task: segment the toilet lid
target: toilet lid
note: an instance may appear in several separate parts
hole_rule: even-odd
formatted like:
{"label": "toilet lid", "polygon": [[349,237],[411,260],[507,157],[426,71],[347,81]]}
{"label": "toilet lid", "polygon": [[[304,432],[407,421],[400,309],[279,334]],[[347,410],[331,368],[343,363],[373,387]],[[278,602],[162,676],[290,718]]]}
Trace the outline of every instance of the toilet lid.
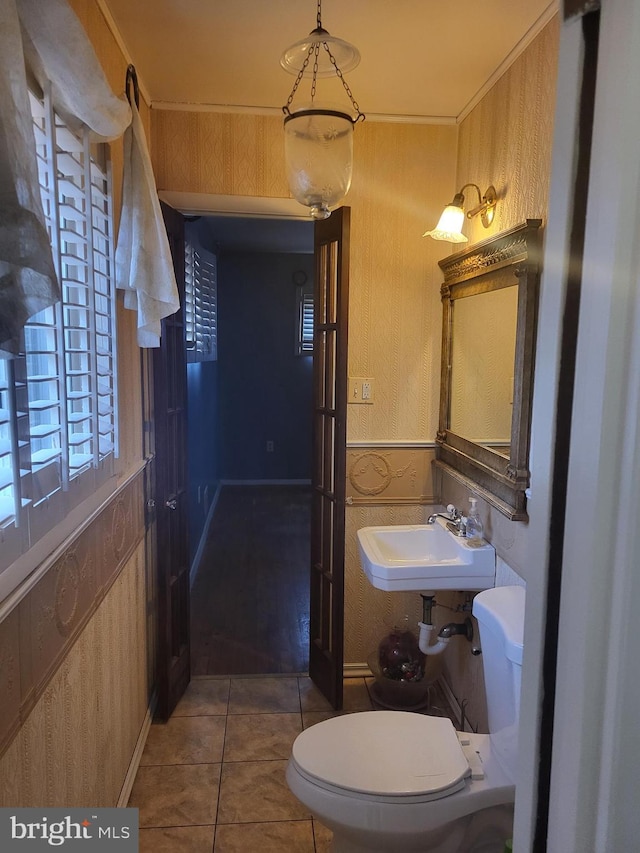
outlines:
{"label": "toilet lid", "polygon": [[300,734],[294,742],[292,755],[299,768],[311,777],[329,785],[364,794],[387,796],[445,795],[461,788],[461,781],[469,772],[469,767],[450,719],[397,711],[372,711],[335,717],[310,727]]}

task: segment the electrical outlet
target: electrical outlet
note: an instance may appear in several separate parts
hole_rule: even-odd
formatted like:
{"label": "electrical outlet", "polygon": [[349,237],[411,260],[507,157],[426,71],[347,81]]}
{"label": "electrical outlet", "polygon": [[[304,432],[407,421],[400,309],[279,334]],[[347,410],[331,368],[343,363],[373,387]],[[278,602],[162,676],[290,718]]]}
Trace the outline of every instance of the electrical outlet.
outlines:
{"label": "electrical outlet", "polygon": [[353,377],[349,377],[349,384],[348,403],[363,404],[372,404],[374,401],[374,380],[371,378]]}
{"label": "electrical outlet", "polygon": [[269,439],[266,443],[266,448],[267,452],[274,452],[274,441]]}

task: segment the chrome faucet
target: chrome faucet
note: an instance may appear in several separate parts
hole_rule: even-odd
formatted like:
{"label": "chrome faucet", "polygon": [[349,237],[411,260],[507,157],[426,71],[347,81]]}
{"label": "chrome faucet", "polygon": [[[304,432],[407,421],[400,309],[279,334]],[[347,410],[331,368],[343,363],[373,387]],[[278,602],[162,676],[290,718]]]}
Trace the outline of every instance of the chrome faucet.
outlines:
{"label": "chrome faucet", "polygon": [[427,519],[427,524],[434,524],[437,518],[440,517],[446,520],[446,526],[449,531],[455,535],[462,537],[466,536],[466,520],[458,509],[452,504],[447,505],[447,513],[432,513]]}

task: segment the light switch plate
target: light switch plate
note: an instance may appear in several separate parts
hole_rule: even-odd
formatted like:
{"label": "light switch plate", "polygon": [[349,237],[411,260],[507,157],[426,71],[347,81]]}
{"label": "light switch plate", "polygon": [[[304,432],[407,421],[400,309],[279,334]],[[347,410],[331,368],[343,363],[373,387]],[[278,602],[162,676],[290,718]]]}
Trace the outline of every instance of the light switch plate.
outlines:
{"label": "light switch plate", "polygon": [[348,394],[347,402],[357,404],[373,404],[374,400],[374,380],[369,377],[349,377]]}

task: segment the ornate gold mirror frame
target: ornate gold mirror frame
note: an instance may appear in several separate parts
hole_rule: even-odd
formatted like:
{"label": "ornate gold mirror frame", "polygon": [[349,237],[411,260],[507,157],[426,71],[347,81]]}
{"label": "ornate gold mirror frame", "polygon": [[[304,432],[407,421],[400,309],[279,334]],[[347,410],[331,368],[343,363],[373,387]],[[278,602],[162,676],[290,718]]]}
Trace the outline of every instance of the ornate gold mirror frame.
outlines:
{"label": "ornate gold mirror frame", "polygon": [[[435,466],[467,485],[510,519],[522,520],[527,518],[525,492],[530,482],[529,453],[531,413],[540,264],[541,220],[528,219],[523,223],[438,262],[445,276],[441,290],[443,317],[440,408]],[[514,284],[511,271],[517,280],[514,285],[518,287],[510,445],[506,455],[451,431],[452,369],[455,303],[459,299],[491,292]]]}

